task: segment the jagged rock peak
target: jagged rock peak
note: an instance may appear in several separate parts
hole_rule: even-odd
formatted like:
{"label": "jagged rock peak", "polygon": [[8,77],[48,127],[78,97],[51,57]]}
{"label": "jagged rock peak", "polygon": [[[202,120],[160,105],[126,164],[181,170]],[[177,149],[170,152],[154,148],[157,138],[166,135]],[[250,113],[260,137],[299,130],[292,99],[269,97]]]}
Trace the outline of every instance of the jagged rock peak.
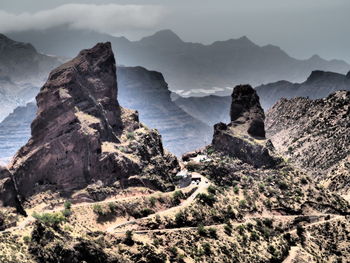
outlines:
{"label": "jagged rock peak", "polygon": [[232,95],[232,101],[230,113],[231,118],[231,122],[239,124],[243,124],[247,125],[247,131],[251,136],[258,137],[265,137],[264,121],[265,117],[264,112],[260,104],[259,98],[255,90],[249,85],[239,85],[234,88]]}
{"label": "jagged rock peak", "polygon": [[160,136],[157,131],[146,129],[139,123],[137,113],[120,107],[117,100],[116,64],[110,43],[100,43],[90,49],[81,51],[77,57],[52,71],[47,82],[42,88],[37,97],[38,110],[36,119],[32,122],[32,136],[28,143],[20,149],[14,158],[10,166],[18,194],[23,198],[48,190],[66,194],[71,196],[76,190],[85,188],[97,182],[101,185],[107,187],[113,186],[116,190],[129,186],[146,186],[160,190],[165,190],[174,187],[171,183],[171,176],[178,168],[177,159],[172,155],[164,151]]}
{"label": "jagged rock peak", "polygon": [[[104,127],[110,126],[114,128],[121,125],[119,106],[117,100],[116,65],[114,56],[110,42],[98,44],[91,49],[82,50],[77,57],[59,67],[51,72],[48,80],[41,90],[37,97],[38,112],[37,117],[32,124],[32,135],[43,135],[42,130],[48,128],[55,117],[61,118],[63,113],[70,112],[76,116],[78,112],[99,118],[102,122]],[[67,117],[66,121],[71,118]]]}

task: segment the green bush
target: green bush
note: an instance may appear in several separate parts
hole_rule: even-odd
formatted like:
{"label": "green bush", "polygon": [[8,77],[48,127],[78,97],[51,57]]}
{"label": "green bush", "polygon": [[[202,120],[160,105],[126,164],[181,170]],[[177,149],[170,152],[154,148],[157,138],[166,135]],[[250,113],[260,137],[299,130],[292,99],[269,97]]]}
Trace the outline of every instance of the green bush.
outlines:
{"label": "green bush", "polygon": [[152,197],[149,198],[150,203],[151,207],[155,207],[157,199],[156,198],[152,196]]}
{"label": "green bush", "polygon": [[128,132],[126,135],[127,139],[132,140],[136,139],[135,138],[135,136],[134,132]]}
{"label": "green bush", "polygon": [[217,230],[215,228],[211,227],[209,228],[208,229],[208,236],[215,239],[217,238]]}
{"label": "green bush", "polygon": [[212,205],[216,202],[216,198],[213,194],[209,194],[202,193],[198,194],[196,198],[197,198],[199,202],[205,205],[214,206]]}
{"label": "green bush", "polygon": [[181,199],[184,199],[185,197],[185,196],[181,190],[177,190],[179,191],[175,191],[173,194],[173,204],[175,205],[179,205],[181,203]]}
{"label": "green bush", "polygon": [[239,193],[239,188],[236,184],[236,186],[234,186],[233,191],[236,195],[237,194]]}
{"label": "green bush", "polygon": [[232,224],[228,222],[229,223],[225,224],[224,228],[224,232],[228,235],[231,236],[232,234]]}
{"label": "green bush", "polygon": [[72,213],[70,209],[65,209],[62,211],[62,215],[66,218],[69,218],[67,217],[71,216]]}
{"label": "green bush", "polygon": [[70,201],[66,201],[64,204],[64,208],[70,210],[72,206],[72,203]]}
{"label": "green bush", "polygon": [[112,202],[111,202],[109,203],[108,204],[108,205],[110,212],[115,212],[117,210],[117,206],[116,203]]}
{"label": "green bush", "polygon": [[65,221],[66,219],[62,213],[61,212],[51,213],[47,213],[39,214],[35,212],[34,211],[33,216],[37,221],[38,221],[48,226],[54,227],[58,227],[61,223]]}
{"label": "green bush", "polygon": [[203,249],[205,255],[209,256],[211,253],[210,244],[207,242],[202,245]]}
{"label": "green bush", "polygon": [[207,232],[204,226],[202,225],[204,224],[199,224],[197,228],[197,233],[201,236],[207,236]]}
{"label": "green bush", "polygon": [[94,204],[93,207],[93,212],[101,216],[105,215],[106,214],[104,210],[100,204]]}

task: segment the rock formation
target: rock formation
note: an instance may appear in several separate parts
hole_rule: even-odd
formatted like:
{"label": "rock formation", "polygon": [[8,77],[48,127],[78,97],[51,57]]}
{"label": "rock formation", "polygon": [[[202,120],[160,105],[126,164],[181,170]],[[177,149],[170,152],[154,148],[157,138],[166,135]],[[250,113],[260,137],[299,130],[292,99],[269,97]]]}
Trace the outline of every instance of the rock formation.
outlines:
{"label": "rock formation", "polygon": [[265,117],[264,112],[260,105],[259,98],[256,93],[256,92],[251,86],[247,85],[241,85],[236,87],[235,87],[233,92],[231,96],[232,98],[231,111],[230,109],[231,122],[236,123],[240,125],[243,124],[247,125],[247,131],[251,136],[258,137],[265,137],[264,121]]}
{"label": "rock formation", "polygon": [[47,82],[42,88],[36,99],[38,106],[37,116],[32,123],[32,135],[28,143],[20,149],[14,158],[10,166],[18,193],[22,198],[26,198],[40,191],[50,190],[65,194],[70,195],[76,190],[98,182],[103,186],[113,186],[116,190],[129,186],[144,186],[161,190],[172,188],[172,175],[178,170],[178,163],[175,157],[165,152],[163,148],[160,136],[156,130],[149,130],[139,123],[137,113],[120,107],[117,100],[116,64],[110,43],[101,43],[90,49],[81,51],[77,57],[52,71]]}
{"label": "rock formation", "polygon": [[268,151],[273,149],[273,147],[269,141],[264,140],[265,135],[264,122],[264,113],[260,105],[259,98],[253,88],[248,85],[235,86],[232,96],[232,101],[230,114],[232,122],[227,125],[223,123],[216,124],[214,127],[214,134],[212,144],[214,148],[225,152],[257,167],[274,165],[275,161]]}

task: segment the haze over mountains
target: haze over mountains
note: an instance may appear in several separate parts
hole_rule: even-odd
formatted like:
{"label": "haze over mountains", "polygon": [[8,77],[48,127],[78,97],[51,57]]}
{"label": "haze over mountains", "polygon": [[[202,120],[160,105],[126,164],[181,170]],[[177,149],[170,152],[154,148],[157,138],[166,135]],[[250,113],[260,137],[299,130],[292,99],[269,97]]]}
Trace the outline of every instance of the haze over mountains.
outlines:
{"label": "haze over mountains", "polygon": [[223,41],[217,41],[209,45],[185,42],[170,30],[160,31],[149,37],[145,37],[138,41],[130,41],[124,37],[117,37],[86,30],[74,30],[67,27],[58,27],[43,31],[29,31],[9,33],[9,36],[16,40],[31,43],[43,53],[69,57],[73,56],[81,49],[94,44],[99,41],[110,41],[117,55],[119,64],[129,66],[143,66],[148,69],[162,72],[170,86],[171,90],[187,95],[202,95],[206,92],[221,91],[228,95],[232,90],[225,89],[241,83],[250,83],[254,86],[280,80],[299,82],[303,80],[314,70],[323,70],[344,73],[348,72],[350,66],[343,61],[335,60],[327,61],[316,55],[306,60],[300,60],[292,58],[280,48],[272,45],[262,46],[257,45],[245,37]]}

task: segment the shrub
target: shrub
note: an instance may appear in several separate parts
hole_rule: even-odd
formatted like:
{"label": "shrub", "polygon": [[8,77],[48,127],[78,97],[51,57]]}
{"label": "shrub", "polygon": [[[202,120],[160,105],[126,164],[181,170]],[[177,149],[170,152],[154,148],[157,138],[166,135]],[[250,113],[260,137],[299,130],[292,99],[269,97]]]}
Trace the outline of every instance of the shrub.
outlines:
{"label": "shrub", "polygon": [[212,147],[208,147],[207,150],[207,154],[210,155],[215,152],[215,149]]}
{"label": "shrub", "polygon": [[224,232],[228,235],[232,235],[232,225],[230,223],[226,223],[228,224],[225,224],[224,228]]}
{"label": "shrub", "polygon": [[136,139],[135,138],[135,134],[132,132],[128,132],[126,135],[127,139],[132,140]]}
{"label": "shrub", "polygon": [[218,191],[217,187],[216,187],[212,185],[210,185],[207,190],[209,193],[215,195],[217,192]]}
{"label": "shrub", "polygon": [[204,226],[202,225],[204,224],[199,224],[201,225],[198,225],[197,229],[197,233],[201,236],[206,236],[207,234],[207,232]]}
{"label": "shrub", "polygon": [[188,162],[186,166],[187,170],[192,172],[200,169],[201,167],[201,165],[195,162]]}
{"label": "shrub", "polygon": [[175,191],[173,194],[173,204],[175,205],[179,205],[181,203],[181,199],[184,199],[185,197],[185,196],[181,190],[177,190],[179,191]]}
{"label": "shrub", "polygon": [[306,177],[302,177],[301,180],[301,184],[305,185],[308,184],[308,181]]}
{"label": "shrub", "polygon": [[113,202],[109,202],[111,203],[108,203],[109,210],[112,212],[115,212],[117,209],[117,205]]}
{"label": "shrub", "polygon": [[177,214],[176,212],[175,218],[175,222],[177,226],[184,226],[186,222],[186,214],[185,216],[184,212],[180,211]]}
{"label": "shrub", "polygon": [[209,237],[216,239],[217,237],[217,230],[214,228],[210,227],[209,229],[208,227],[208,233]]}
{"label": "shrub", "polygon": [[259,235],[254,231],[251,233],[251,237],[250,237],[252,241],[258,241],[259,239]]}
{"label": "shrub", "polygon": [[62,215],[66,218],[69,218],[67,217],[71,216],[72,213],[70,209],[65,209],[62,211]]}
{"label": "shrub", "polygon": [[23,240],[25,244],[29,244],[31,240],[31,237],[29,236],[25,236],[24,235]]}
{"label": "shrub", "polygon": [[125,243],[127,245],[132,246],[134,244],[133,235],[132,231],[128,230],[127,230],[125,234],[124,244]]}
{"label": "shrub", "polygon": [[203,249],[205,255],[209,256],[211,253],[210,244],[206,242],[207,243],[205,243],[202,245]]}
{"label": "shrub", "polygon": [[54,213],[47,213],[39,214],[35,212],[34,211],[33,217],[38,221],[48,226],[54,227],[58,227],[60,224],[66,220],[62,213],[58,212]]}
{"label": "shrub", "polygon": [[197,195],[197,197],[200,203],[204,204],[205,205],[213,206],[213,205],[216,201],[216,199],[214,195],[213,194],[209,194],[201,193]]}
{"label": "shrub", "polygon": [[239,189],[237,185],[235,187],[234,185],[233,191],[236,195],[237,194],[239,193]]}
{"label": "shrub", "polygon": [[150,203],[151,207],[155,207],[157,199],[156,198],[152,196],[152,197],[149,198]]}
{"label": "shrub", "polygon": [[105,212],[100,204],[94,204],[93,207],[93,212],[101,216],[105,215]]}
{"label": "shrub", "polygon": [[262,192],[260,193],[264,192],[265,188],[264,184],[259,184],[259,192]]}
{"label": "shrub", "polygon": [[247,206],[247,201],[243,199],[244,200],[240,200],[239,203],[239,207],[242,208],[246,208]]}
{"label": "shrub", "polygon": [[66,201],[64,204],[64,208],[70,210],[72,205],[73,204],[69,201]]}

